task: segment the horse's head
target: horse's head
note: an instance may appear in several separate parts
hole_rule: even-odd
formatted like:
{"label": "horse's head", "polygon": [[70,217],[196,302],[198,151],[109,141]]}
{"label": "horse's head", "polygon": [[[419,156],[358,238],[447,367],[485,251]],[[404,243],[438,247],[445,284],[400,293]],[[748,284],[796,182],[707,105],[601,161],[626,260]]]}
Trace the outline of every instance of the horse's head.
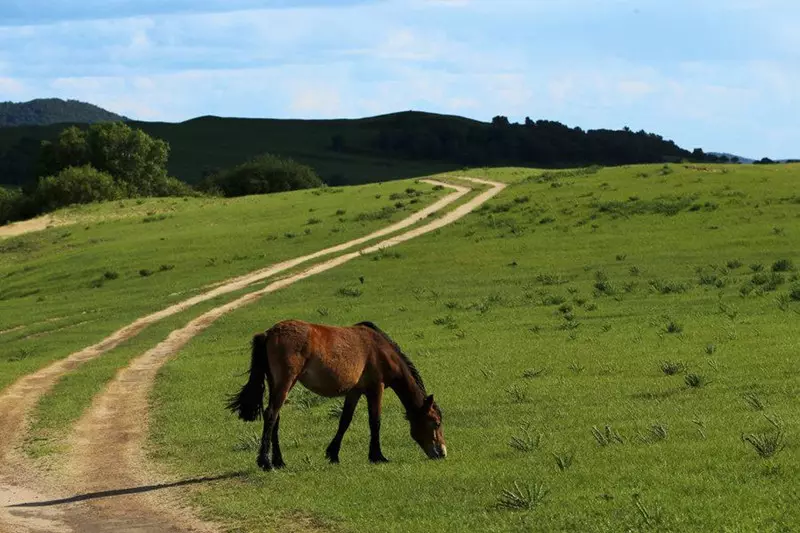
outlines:
{"label": "horse's head", "polygon": [[425,398],[421,407],[412,411],[408,414],[411,436],[420,446],[429,458],[434,459],[446,458],[447,452],[442,430],[442,420],[441,411],[434,401],[433,395],[430,395]]}

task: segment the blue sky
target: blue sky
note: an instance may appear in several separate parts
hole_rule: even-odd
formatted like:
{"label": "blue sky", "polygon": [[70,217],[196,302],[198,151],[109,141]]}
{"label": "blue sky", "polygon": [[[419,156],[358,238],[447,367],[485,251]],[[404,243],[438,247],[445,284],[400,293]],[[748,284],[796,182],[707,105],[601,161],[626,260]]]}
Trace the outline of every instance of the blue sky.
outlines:
{"label": "blue sky", "polygon": [[684,147],[733,152],[750,157],[800,158],[800,3],[793,0],[358,0],[1,0],[0,5],[0,100],[20,101],[49,96],[85,100],[137,119],[179,121],[202,115],[292,118],[358,117],[411,109],[456,114],[487,120],[498,113],[520,122],[527,116],[561,121],[572,126],[644,129],[664,135]]}

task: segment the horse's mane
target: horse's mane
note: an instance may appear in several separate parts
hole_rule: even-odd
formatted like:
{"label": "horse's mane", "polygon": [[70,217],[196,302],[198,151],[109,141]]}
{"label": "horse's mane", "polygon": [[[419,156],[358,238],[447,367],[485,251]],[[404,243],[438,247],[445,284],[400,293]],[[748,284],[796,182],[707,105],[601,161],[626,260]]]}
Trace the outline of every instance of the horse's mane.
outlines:
{"label": "horse's mane", "polygon": [[418,370],[410,359],[392,339],[374,323],[367,321],[356,324],[356,326],[363,326],[375,331],[384,337],[395,350],[405,364],[417,385],[422,390],[423,394],[427,394],[422,378]]}

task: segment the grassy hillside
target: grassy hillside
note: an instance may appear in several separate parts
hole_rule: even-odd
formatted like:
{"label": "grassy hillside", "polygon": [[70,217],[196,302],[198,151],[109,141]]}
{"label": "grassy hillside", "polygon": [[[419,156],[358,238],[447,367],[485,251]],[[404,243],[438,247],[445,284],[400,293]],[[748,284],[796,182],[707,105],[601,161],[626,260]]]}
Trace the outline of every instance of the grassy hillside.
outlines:
{"label": "grassy hillside", "polygon": [[[57,218],[70,220],[74,223],[0,241],[0,340],[4,348],[0,357],[0,387],[58,357],[91,344],[138,317],[190,297],[212,283],[255,270],[283,259],[300,256],[368,233],[412,213],[443,193],[428,185],[409,182],[398,182],[354,188],[333,188],[299,191],[285,194],[226,199],[179,198],[132,200],[83,206],[53,213]],[[411,187],[425,194],[411,197],[403,191]]]}
{"label": "grassy hillside", "polygon": [[[555,173],[516,169],[471,172],[513,183],[492,205],[457,224],[398,247],[398,259],[374,261],[368,256],[283,290],[226,317],[194,341],[161,372],[154,395],[153,457],[186,475],[212,475],[246,470],[241,478],[207,485],[194,499],[212,514],[242,531],[282,530],[287,524],[319,524],[343,531],[790,531],[800,520],[796,480],[800,474],[797,347],[800,306],[797,182],[800,166],[746,167],[657,165]],[[367,462],[366,406],[360,405],[337,466],[327,465],[322,452],[335,431],[335,401],[318,401],[297,390],[283,414],[281,428],[287,471],[264,473],[256,469],[251,441],[261,426],[243,424],[221,408],[224,396],[240,387],[252,334],[288,317],[342,324],[371,319],[388,332],[411,356],[442,407],[449,454],[444,462],[427,461],[410,438],[399,402],[389,393],[383,426],[384,452],[393,462],[376,467]],[[499,508],[498,498],[516,485],[533,496],[529,509]],[[753,444],[772,441],[786,446],[769,459],[760,458]],[[344,297],[337,291],[363,275],[366,279],[361,297]]]}

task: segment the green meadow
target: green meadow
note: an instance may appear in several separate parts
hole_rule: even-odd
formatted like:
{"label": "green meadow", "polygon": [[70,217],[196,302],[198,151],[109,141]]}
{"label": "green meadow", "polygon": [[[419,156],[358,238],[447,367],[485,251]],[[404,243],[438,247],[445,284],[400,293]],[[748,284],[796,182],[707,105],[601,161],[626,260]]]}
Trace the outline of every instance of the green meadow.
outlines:
{"label": "green meadow", "polygon": [[[800,321],[800,165],[731,166],[674,164],[550,171],[512,168],[468,170],[462,174],[508,182],[510,186],[485,206],[456,223],[377,254],[367,255],[281,290],[221,318],[162,368],[153,391],[149,456],[161,466],[183,476],[237,474],[192,491],[191,498],[201,515],[221,521],[232,531],[336,530],[344,531],[791,531],[800,521],[798,421]],[[162,199],[87,206],[64,213],[78,223],[0,242],[0,340],[4,346],[0,385],[95,341],[140,316],[195,294],[208,284],[366,234],[447,193],[426,185],[398,182],[236,199]],[[225,398],[243,385],[252,335],[287,317],[343,325],[370,319],[391,335],[415,363],[443,411],[448,459],[429,462],[411,439],[400,403],[390,391],[385,397],[382,439],[388,465],[369,464],[366,401],[361,403],[341,449],[341,465],[328,465],[323,452],[336,430],[339,401],[317,398],[297,386],[282,413],[281,434],[286,470],[262,473],[254,464],[260,424],[245,424],[224,409]],[[61,448],[51,441],[66,430],[118,368],[214,303],[210,301],[158,325],[64,378],[40,403],[27,451],[57,461]],[[426,194],[407,194],[409,186]]]}
{"label": "green meadow", "polygon": [[0,388],[55,359],[92,344],[139,317],[208,290],[212,284],[367,234],[405,217],[447,193],[422,183],[407,180],[359,187],[327,188],[236,199],[204,198],[141,199],[73,207],[55,213],[56,218],[72,223],[25,235],[0,240],[0,341],[4,347],[0,359]]}
{"label": "green meadow", "polygon": [[[238,532],[314,527],[345,531],[790,531],[799,521],[797,428],[799,315],[800,203],[796,192],[800,166],[757,167],[659,165],[553,172],[518,169],[474,170],[472,175],[507,181],[512,185],[486,207],[455,224],[392,249],[396,254],[363,258],[301,282],[231,314],[196,339],[161,371],[153,396],[152,458],[188,476],[242,472],[237,478],[211,483],[195,493],[194,503]],[[371,319],[389,333],[413,359],[443,410],[449,458],[435,463],[426,459],[410,438],[399,401],[389,392],[384,411],[383,448],[391,463],[375,467],[367,462],[368,431],[364,404],[344,441],[340,465],[327,465],[322,452],[335,431],[338,401],[317,399],[297,387],[283,413],[281,429],[286,471],[263,473],[254,465],[259,424],[245,425],[223,409],[225,396],[241,387],[252,334],[288,317],[343,325]],[[356,286],[361,275],[366,279],[357,297],[339,289]]]}

